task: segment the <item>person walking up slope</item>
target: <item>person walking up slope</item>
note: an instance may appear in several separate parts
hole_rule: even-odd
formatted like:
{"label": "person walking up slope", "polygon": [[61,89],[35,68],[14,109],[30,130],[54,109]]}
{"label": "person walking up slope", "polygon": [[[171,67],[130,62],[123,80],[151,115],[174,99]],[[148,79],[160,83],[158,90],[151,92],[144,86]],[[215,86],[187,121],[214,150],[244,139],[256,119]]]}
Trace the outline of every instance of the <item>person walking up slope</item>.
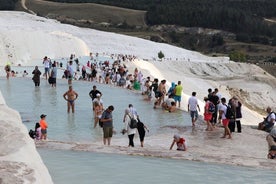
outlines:
{"label": "person walking up slope", "polygon": [[[198,116],[198,112],[199,110],[200,113],[200,108],[198,104],[198,101],[196,97],[196,92],[192,92],[192,96],[189,98],[188,103],[188,113],[189,111],[191,116],[192,122],[192,126],[195,126],[195,122],[197,121]],[[197,107],[198,109],[198,110],[197,112]]]}
{"label": "person walking up slope", "polygon": [[137,118],[134,114],[130,113],[130,111],[128,107],[125,111],[124,121],[125,125],[125,129],[128,135],[129,141],[129,145],[127,146],[132,147],[134,147],[134,143],[133,138],[134,140],[134,136],[136,133],[136,128],[131,128],[130,126],[131,120],[133,117],[136,121],[137,119]]}
{"label": "person walking up slope", "polygon": [[149,130],[145,124],[144,126],[144,123],[140,121],[139,117],[138,119],[137,128],[139,135],[140,143],[141,147],[144,147],[144,141],[145,133],[147,131],[144,130],[147,130],[148,133],[149,131]]}
{"label": "person walking up slope", "polygon": [[227,134],[228,136],[229,140],[230,139],[232,138],[230,128],[229,130],[228,124],[229,126],[229,121],[231,120],[227,119],[226,115],[228,106],[226,104],[226,100],[225,98],[221,98],[221,103],[224,105],[220,106],[219,113],[219,118],[223,119],[222,120],[222,123],[224,127],[224,135],[220,138],[226,138]]}

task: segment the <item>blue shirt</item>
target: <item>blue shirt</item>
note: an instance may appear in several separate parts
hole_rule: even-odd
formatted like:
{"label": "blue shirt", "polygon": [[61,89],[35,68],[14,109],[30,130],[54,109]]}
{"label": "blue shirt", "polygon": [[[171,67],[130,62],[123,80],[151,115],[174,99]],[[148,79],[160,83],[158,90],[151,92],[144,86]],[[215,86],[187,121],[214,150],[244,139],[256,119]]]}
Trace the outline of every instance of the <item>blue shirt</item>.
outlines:
{"label": "blue shirt", "polygon": [[102,115],[101,118],[102,119],[110,119],[111,117],[112,120],[110,121],[103,122],[103,127],[113,127],[113,121],[112,117],[112,112],[110,112],[107,110],[105,110]]}

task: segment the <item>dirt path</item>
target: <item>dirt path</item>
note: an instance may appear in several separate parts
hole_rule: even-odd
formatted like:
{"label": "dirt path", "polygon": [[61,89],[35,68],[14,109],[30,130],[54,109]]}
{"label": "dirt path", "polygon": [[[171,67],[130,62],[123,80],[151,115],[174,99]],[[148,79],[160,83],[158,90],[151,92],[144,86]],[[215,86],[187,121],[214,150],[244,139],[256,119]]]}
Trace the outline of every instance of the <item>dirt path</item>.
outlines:
{"label": "dirt path", "polygon": [[36,15],[36,13],[31,10],[27,8],[26,4],[26,0],[21,0],[21,4],[24,9],[30,13]]}

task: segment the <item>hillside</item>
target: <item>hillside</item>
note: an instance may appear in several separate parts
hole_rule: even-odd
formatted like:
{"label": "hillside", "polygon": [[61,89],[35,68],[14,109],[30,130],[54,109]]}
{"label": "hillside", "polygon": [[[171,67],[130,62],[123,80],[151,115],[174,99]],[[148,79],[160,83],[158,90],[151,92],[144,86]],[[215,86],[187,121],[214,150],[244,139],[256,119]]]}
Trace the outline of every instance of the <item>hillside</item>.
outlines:
{"label": "hillside", "polygon": [[[83,4],[73,3],[59,3],[40,0],[22,0],[23,4],[31,11],[41,16],[55,19],[61,22],[83,27],[112,32],[133,36],[146,39],[157,42],[166,43],[188,49],[200,52],[207,55],[216,56],[227,56],[231,53],[236,52],[239,54],[244,56],[246,62],[258,63],[263,62],[276,57],[276,47],[273,46],[255,43],[246,43],[236,41],[236,35],[232,33],[220,30],[197,28],[191,28],[176,26],[165,25],[155,26],[148,26],[145,22],[145,11],[140,11],[128,9],[90,3]],[[23,8],[18,3],[17,10],[22,10]],[[273,64],[270,68],[276,68]],[[275,75],[273,71],[271,74]]]}

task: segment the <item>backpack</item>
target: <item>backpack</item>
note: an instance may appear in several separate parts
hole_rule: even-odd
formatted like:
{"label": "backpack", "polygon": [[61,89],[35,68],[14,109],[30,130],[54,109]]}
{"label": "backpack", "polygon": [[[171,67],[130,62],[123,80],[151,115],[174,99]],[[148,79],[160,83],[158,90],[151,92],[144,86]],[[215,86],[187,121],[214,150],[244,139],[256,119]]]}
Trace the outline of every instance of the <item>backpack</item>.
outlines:
{"label": "backpack", "polygon": [[235,114],[232,108],[231,109],[231,105],[229,105],[227,106],[226,104],[227,108],[225,116],[227,119],[235,119]]}
{"label": "backpack", "polygon": [[36,132],[34,130],[30,129],[29,134],[29,135],[32,139],[36,138]]}
{"label": "backpack", "polygon": [[129,127],[132,129],[137,128],[137,123],[138,123],[136,119],[130,116],[129,116],[131,121],[130,122]]}
{"label": "backpack", "polygon": [[99,119],[99,125],[102,129],[103,127],[103,121],[102,123],[101,119]]}
{"label": "backpack", "polygon": [[215,107],[214,103],[210,102],[209,101],[208,112],[210,113],[214,113],[215,111]]}

